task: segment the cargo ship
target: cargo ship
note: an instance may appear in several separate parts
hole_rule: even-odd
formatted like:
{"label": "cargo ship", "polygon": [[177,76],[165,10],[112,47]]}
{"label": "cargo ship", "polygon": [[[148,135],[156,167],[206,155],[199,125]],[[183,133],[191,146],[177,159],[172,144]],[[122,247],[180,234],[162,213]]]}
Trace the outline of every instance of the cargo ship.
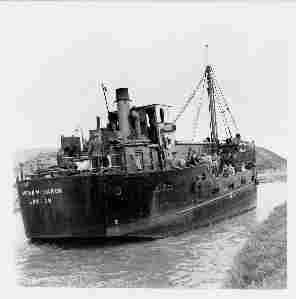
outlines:
{"label": "cargo ship", "polygon": [[[33,240],[80,239],[91,239],[105,237],[138,237],[159,238],[190,229],[210,224],[224,218],[233,216],[250,210],[256,207],[256,176],[255,145],[253,141],[244,141],[239,133],[228,103],[216,78],[214,67],[210,64],[205,64],[200,80],[180,111],[172,120],[171,106],[160,104],[133,106],[127,88],[116,88],[116,109],[111,112],[108,106],[106,87],[102,85],[108,113],[106,126],[101,126],[100,117],[97,116],[95,129],[89,130],[89,137],[73,136],[62,136],[56,164],[45,168],[39,168],[30,173],[25,173],[21,166],[16,183],[21,212],[27,238]],[[196,130],[202,103],[208,100],[210,125],[209,130],[210,134],[201,142],[192,141],[188,142],[176,140],[176,128],[178,120],[193,100],[198,97],[195,124]],[[218,138],[218,112],[221,118],[226,138]]]}

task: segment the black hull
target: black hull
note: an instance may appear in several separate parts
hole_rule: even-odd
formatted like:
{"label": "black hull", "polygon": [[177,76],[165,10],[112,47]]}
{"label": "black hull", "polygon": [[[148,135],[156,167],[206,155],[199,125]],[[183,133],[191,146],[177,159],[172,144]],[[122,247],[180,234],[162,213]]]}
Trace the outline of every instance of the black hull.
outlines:
{"label": "black hull", "polygon": [[[82,175],[59,178],[33,180],[20,182],[18,186],[20,204],[26,235],[30,239],[68,239],[79,238],[88,239],[102,237],[115,237],[124,236],[157,238],[213,223],[221,219],[242,213],[256,207],[256,195],[255,170],[249,170],[227,178],[211,176],[205,167],[189,167],[182,169],[160,172],[142,173],[126,175]],[[206,174],[206,179],[202,180],[203,174]]]}
{"label": "black hull", "polygon": [[233,217],[254,209],[257,207],[257,189],[253,183],[238,190],[210,200],[201,204],[193,205],[177,211],[147,220],[140,221],[132,226],[126,227],[112,228],[107,230],[109,236],[114,236],[142,237],[153,238],[162,238],[197,228],[211,225],[224,219]]}

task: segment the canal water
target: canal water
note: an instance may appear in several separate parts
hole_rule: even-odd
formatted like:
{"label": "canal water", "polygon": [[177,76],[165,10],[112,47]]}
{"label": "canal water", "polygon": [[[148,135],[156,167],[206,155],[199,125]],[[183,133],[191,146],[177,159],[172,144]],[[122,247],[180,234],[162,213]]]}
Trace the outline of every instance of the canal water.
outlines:
{"label": "canal water", "polygon": [[233,259],[248,238],[255,225],[264,220],[274,207],[287,200],[287,183],[276,182],[259,185],[257,196],[257,209],[236,217],[228,219],[216,224],[164,239],[149,241],[125,242],[111,241],[99,244],[91,244],[63,246],[41,244],[37,245],[29,243],[25,237],[20,213],[16,213],[16,236],[14,240],[17,284],[22,286],[79,287],[119,287],[188,288],[222,288],[227,276],[227,271],[231,268]]}

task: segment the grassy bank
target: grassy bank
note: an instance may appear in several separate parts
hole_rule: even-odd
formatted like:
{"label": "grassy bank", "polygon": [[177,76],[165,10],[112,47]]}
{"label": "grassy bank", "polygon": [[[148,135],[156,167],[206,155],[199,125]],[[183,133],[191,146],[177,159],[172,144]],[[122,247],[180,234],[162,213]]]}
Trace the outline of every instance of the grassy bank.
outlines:
{"label": "grassy bank", "polygon": [[286,203],[274,209],[274,210],[267,219],[263,223],[259,225],[238,255],[234,258],[234,264],[229,274],[229,277],[225,287],[230,288],[243,288],[250,289],[254,288],[259,289],[273,289],[286,288],[287,274],[287,235],[286,220],[287,210]]}
{"label": "grassy bank", "polygon": [[283,170],[279,169],[281,170],[267,170],[258,173],[258,180],[260,184],[265,183],[280,182],[287,182],[287,170]]}
{"label": "grassy bank", "polygon": [[287,161],[286,159],[271,151],[265,148],[256,146],[256,162],[257,170],[260,174],[260,172],[264,172],[272,170],[286,170],[287,168]]}

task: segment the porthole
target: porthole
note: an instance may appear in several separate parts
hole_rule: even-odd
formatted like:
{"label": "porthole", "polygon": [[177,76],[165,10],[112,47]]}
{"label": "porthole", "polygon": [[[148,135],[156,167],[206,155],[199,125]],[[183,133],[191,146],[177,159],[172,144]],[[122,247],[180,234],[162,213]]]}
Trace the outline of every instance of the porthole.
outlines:
{"label": "porthole", "polygon": [[122,188],[119,186],[115,186],[114,191],[113,190],[114,195],[119,196],[123,195],[122,194]]}

